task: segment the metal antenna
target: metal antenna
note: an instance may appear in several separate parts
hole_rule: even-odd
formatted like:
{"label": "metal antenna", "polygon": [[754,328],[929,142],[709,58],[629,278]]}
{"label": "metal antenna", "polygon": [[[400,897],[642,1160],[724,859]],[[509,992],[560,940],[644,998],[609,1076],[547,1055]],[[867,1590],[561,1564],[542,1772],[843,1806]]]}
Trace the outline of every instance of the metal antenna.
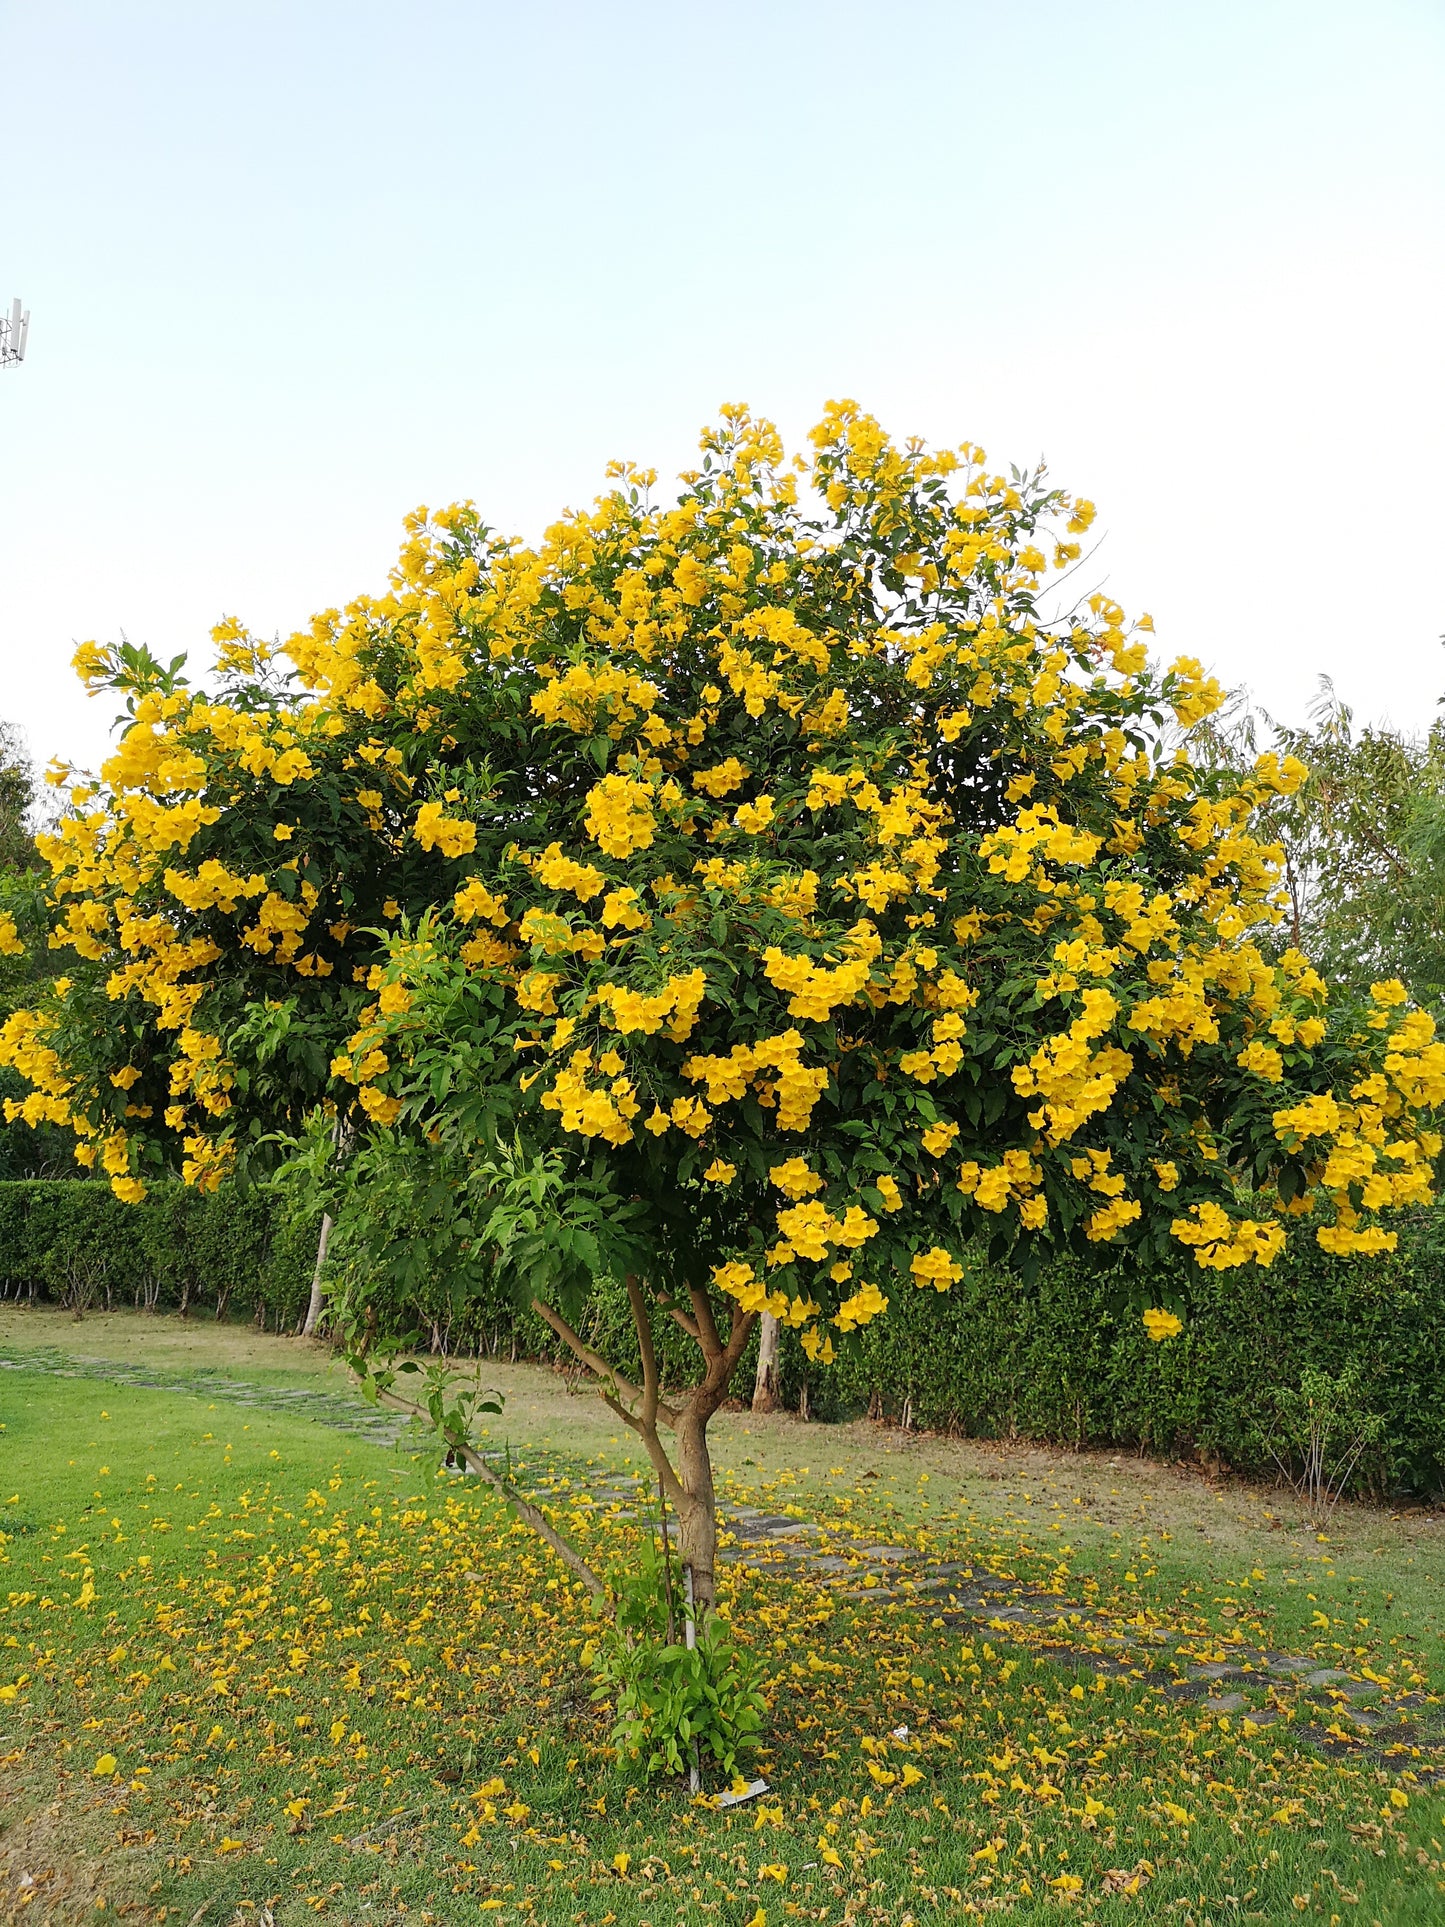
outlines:
{"label": "metal antenna", "polygon": [[0,314],[0,367],[21,363],[25,357],[30,317],[29,310],[22,311],[21,298],[15,297],[9,315]]}

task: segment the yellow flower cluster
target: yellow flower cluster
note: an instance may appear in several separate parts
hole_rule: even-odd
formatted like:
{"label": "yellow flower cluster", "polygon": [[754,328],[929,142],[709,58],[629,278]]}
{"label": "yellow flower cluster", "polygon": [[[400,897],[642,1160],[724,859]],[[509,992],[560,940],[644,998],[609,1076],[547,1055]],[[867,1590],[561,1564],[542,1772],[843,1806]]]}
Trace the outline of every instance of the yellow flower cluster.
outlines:
{"label": "yellow flower cluster", "polygon": [[589,790],[586,801],[585,825],[588,834],[609,857],[625,858],[652,845],[656,827],[652,806],[652,791],[646,783],[618,772],[606,776]]}
{"label": "yellow flower cluster", "polygon": [[604,890],[606,883],[603,873],[590,864],[579,864],[563,853],[560,843],[553,841],[535,862],[535,873],[539,881],[549,889],[571,893],[584,903],[588,903]]}
{"label": "yellow flower cluster", "polygon": [[1279,1222],[1259,1223],[1251,1219],[1234,1220],[1218,1203],[1206,1202],[1192,1206],[1187,1217],[1175,1219],[1171,1225],[1171,1235],[1194,1250],[1195,1262],[1202,1268],[1224,1270],[1251,1263],[1267,1267],[1285,1246],[1285,1229]]}
{"label": "yellow flower cluster", "polygon": [[915,1253],[909,1267],[915,1283],[921,1287],[931,1286],[940,1293],[946,1291],[963,1276],[963,1266],[944,1248],[935,1245],[928,1250]]}
{"label": "yellow flower cluster", "polygon": [[775,1218],[776,1227],[784,1243],[774,1248],[776,1260],[770,1252],[770,1261],[785,1263],[796,1257],[820,1263],[831,1258],[833,1245],[857,1250],[878,1231],[878,1223],[856,1204],[849,1205],[840,1221],[815,1197],[779,1210]]}
{"label": "yellow flower cluster", "polygon": [[831,1322],[842,1332],[858,1329],[887,1312],[889,1301],[874,1284],[865,1284],[840,1304]]}
{"label": "yellow flower cluster", "polygon": [[420,805],[412,830],[414,838],[426,850],[438,849],[446,856],[456,858],[470,853],[476,849],[476,825],[468,819],[446,817],[442,802],[431,801]]}
{"label": "yellow flower cluster", "polygon": [[788,956],[774,945],[763,952],[764,973],[768,981],[789,997],[788,1015],[820,1023],[828,1023],[835,1008],[852,1002],[867,986],[871,969],[867,960],[850,961],[830,969],[816,965],[805,956]]}
{"label": "yellow flower cluster", "polygon": [[596,997],[606,1022],[623,1036],[639,1033],[649,1036],[663,1030],[672,1042],[681,1042],[691,1033],[707,991],[706,975],[699,967],[671,979],[656,993],[642,993],[619,984],[603,983],[597,988]]}
{"label": "yellow flower cluster", "polygon": [[615,664],[591,665],[579,662],[545,684],[531,699],[531,711],[547,723],[561,723],[580,734],[593,734],[604,717],[615,740],[627,726],[653,710],[660,693],[655,685]]}
{"label": "yellow flower cluster", "polygon": [[1092,1041],[1108,1033],[1120,1009],[1115,997],[1107,990],[1093,987],[1080,993],[1081,1013],[1065,1033],[1045,1040],[1024,1065],[1015,1066],[1011,1073],[1014,1088],[1022,1097],[1038,1096],[1042,1101],[1029,1117],[1030,1124],[1044,1133],[1049,1144],[1061,1144],[1073,1136],[1089,1117],[1108,1108],[1117,1090],[1134,1066],[1129,1054],[1114,1047],[1094,1051]]}
{"label": "yellow flower cluster", "polygon": [[743,1261],[731,1261],[713,1268],[712,1279],[718,1289],[736,1301],[744,1311],[755,1313],[768,1312],[786,1326],[798,1328],[817,1316],[818,1306],[809,1299],[794,1299],[782,1290],[769,1290],[765,1283],[756,1277],[752,1267]]}
{"label": "yellow flower cluster", "polygon": [[716,1105],[740,1099],[752,1088],[761,1107],[775,1111],[778,1130],[806,1131],[814,1107],[828,1083],[828,1071],[806,1067],[800,1061],[804,1040],[795,1029],[750,1045],[735,1045],[727,1056],[694,1056],[683,1062],[682,1075],[691,1081],[707,1083],[710,1102]]}
{"label": "yellow flower cluster", "polygon": [[591,1052],[581,1050],[574,1052],[540,1099],[543,1109],[558,1113],[563,1128],[584,1137],[599,1136],[616,1145],[633,1141],[633,1122],[641,1108],[631,1079],[624,1074],[608,1076],[602,1084],[589,1083],[589,1074],[603,1070],[600,1063],[594,1064]]}

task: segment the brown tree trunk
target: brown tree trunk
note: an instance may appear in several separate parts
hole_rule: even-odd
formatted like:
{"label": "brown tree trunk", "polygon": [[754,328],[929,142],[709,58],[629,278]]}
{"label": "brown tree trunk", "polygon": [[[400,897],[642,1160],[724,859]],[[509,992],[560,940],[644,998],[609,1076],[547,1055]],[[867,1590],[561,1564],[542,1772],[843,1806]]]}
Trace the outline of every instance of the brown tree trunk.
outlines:
{"label": "brown tree trunk", "polygon": [[691,1577],[691,1597],[699,1624],[716,1603],[716,1548],[717,1534],[715,1492],[706,1435],[710,1411],[704,1407],[700,1410],[688,1409],[679,1414],[676,1426],[676,1453],[683,1498],[677,1508],[680,1550],[684,1571]]}
{"label": "brown tree trunk", "polygon": [[778,1365],[781,1327],[778,1318],[764,1311],[760,1316],[758,1361],[751,1409],[756,1413],[767,1413],[776,1410],[779,1402]]}

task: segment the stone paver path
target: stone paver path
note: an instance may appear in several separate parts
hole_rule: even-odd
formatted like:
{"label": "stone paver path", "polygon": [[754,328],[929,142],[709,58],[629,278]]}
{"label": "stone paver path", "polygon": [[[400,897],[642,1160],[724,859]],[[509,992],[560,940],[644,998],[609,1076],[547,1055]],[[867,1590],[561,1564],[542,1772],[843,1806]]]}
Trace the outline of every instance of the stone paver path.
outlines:
{"label": "stone paver path", "polygon": [[39,1372],[60,1378],[96,1380],[229,1403],[243,1408],[315,1420],[331,1428],[381,1445],[392,1445],[406,1432],[409,1422],[403,1415],[372,1408],[350,1393],[245,1381],[202,1367],[179,1371],[100,1358],[63,1354],[51,1349],[0,1354],[0,1370]]}
{"label": "stone paver path", "polygon": [[[1170,1699],[1197,1703],[1201,1711],[1250,1723],[1254,1731],[1280,1724],[1294,1741],[1326,1756],[1399,1768],[1408,1763],[1422,1781],[1445,1782],[1445,1707],[1438,1697],[1320,1663],[1310,1656],[1251,1646],[1236,1634],[1188,1633],[1155,1623],[1145,1611],[1126,1618],[1071,1599],[984,1561],[933,1560],[916,1550],[872,1541],[801,1517],[722,1503],[719,1558],[759,1574],[775,1570],[806,1577],[857,1605],[921,1613],[932,1627],[956,1628],[969,1637],[1023,1640],[1032,1650],[1097,1674],[1151,1683]],[[577,1507],[626,1521],[651,1509],[654,1494],[640,1481],[554,1463],[537,1477],[534,1457],[528,1497],[564,1509]]]}

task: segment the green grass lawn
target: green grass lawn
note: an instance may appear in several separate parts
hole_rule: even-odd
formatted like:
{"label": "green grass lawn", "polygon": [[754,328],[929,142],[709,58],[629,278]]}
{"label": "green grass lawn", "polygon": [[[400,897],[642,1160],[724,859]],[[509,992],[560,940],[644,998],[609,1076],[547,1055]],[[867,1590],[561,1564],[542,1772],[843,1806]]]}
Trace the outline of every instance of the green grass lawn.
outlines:
{"label": "green grass lawn", "polygon": [[[619,1923],[828,1921],[1080,1920],[1435,1922],[1445,1918],[1434,1698],[1445,1682],[1438,1636],[1439,1561],[1431,1520],[1348,1508],[1319,1541],[1278,1496],[1133,1461],[992,1448],[727,1414],[717,1450],[729,1495],[819,1520],[840,1543],[878,1540],[1022,1577],[1080,1606],[1067,1648],[1037,1627],[968,1627],[902,1600],[846,1599],[795,1567],[731,1572],[724,1609],[770,1662],[766,1799],[728,1814],[620,1774],[578,1657],[591,1623],[567,1576],[476,1482],[440,1476],[414,1442],[389,1449],[297,1417],[207,1395],[5,1369],[0,1379],[0,1917],[62,1920],[125,1911],[153,1920],[302,1919]],[[323,1349],[176,1321],[0,1315],[0,1357],[61,1350],[262,1384],[343,1387]],[[1162,1692],[1186,1657],[1226,1656],[1242,1640],[1380,1676],[1383,1696],[1424,1700],[1383,1737],[1303,1743],[1332,1723],[1327,1695],[1271,1689],[1231,1716]],[[625,1469],[631,1456],[605,1409],[530,1367],[491,1373],[508,1397],[504,1428],[522,1460]],[[559,1481],[557,1515],[605,1566],[628,1560],[639,1525],[586,1512]],[[1108,1632],[1140,1629],[1130,1665],[1111,1660]]]}

